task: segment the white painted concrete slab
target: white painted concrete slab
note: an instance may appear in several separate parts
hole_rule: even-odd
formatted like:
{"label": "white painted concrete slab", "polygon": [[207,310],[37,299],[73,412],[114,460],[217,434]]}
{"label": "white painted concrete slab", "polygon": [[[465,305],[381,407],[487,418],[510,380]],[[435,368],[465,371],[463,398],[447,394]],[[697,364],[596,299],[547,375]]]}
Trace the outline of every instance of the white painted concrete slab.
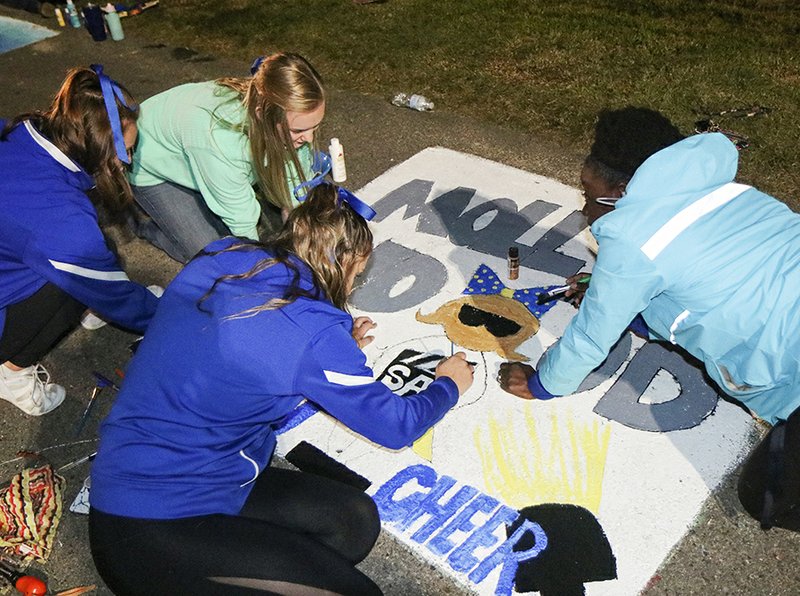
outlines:
{"label": "white painted concrete slab", "polygon": [[[675,354],[628,334],[609,360],[610,364],[574,395],[548,401],[524,402],[500,390],[495,379],[502,358],[495,352],[468,351],[468,358],[478,363],[473,387],[431,432],[409,448],[395,452],[376,447],[319,412],[287,425],[279,441],[279,453],[284,455],[304,440],[372,482],[368,492],[376,498],[387,530],[478,594],[524,593],[554,577],[585,582],[586,594],[637,594],[692,523],[704,500],[746,452],[753,422],[743,410],[717,398],[698,370]],[[589,233],[581,229],[581,192],[558,182],[473,156],[431,147],[380,176],[356,193],[376,208],[374,259],[363,285],[353,294],[354,314],[369,314],[379,325],[366,354],[377,376],[403,393],[431,382],[425,371],[436,363],[412,364],[425,356],[448,355],[453,348],[442,326],[420,323],[416,312],[431,313],[450,301],[464,299],[463,291],[483,264],[493,271],[504,285],[516,290],[562,284],[565,276],[592,268]],[[517,349],[533,363],[558,339],[576,310],[560,301],[540,317],[541,329]],[[605,546],[612,553],[612,575],[580,571],[576,561],[598,555]],[[508,281],[505,253],[510,245],[518,245],[522,264],[518,280]],[[509,538],[504,527],[528,507],[528,525]],[[560,526],[544,521],[552,515],[561,520]]]}

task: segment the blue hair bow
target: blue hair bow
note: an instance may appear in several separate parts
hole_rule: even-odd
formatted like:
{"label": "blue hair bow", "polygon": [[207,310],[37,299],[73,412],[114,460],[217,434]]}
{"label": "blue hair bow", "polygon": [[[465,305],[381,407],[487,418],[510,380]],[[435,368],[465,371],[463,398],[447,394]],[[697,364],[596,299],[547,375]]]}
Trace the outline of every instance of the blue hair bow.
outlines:
{"label": "blue hair bow", "polygon": [[123,163],[128,164],[131,162],[125,142],[123,132],[121,120],[115,99],[119,100],[122,105],[134,111],[138,110],[138,106],[134,105],[129,106],[126,101],[122,92],[117,83],[103,73],[103,66],[99,64],[92,64],[90,68],[97,74],[100,84],[105,105],[113,135],[114,144],[117,156]]}
{"label": "blue hair bow", "polygon": [[344,202],[348,204],[348,206],[365,220],[368,221],[372,220],[376,214],[376,211],[349,191],[340,186],[337,189],[337,198],[340,205]]}
{"label": "blue hair bow", "polygon": [[255,75],[265,58],[265,56],[260,56],[255,59],[251,65],[250,70],[251,75]]}
{"label": "blue hair bow", "polygon": [[488,295],[499,294],[522,303],[538,320],[557,303],[555,301],[546,303],[542,305],[537,304],[538,296],[557,286],[550,286],[527,288],[516,290],[506,287],[500,280],[494,271],[485,264],[481,264],[471,278],[463,294],[479,294]]}
{"label": "blue hair bow", "polygon": [[[314,177],[296,186],[293,191],[295,198],[300,202],[304,201],[309,191],[320,184],[326,183],[325,178],[331,169],[331,160],[329,155],[323,152],[315,152],[311,168],[315,174]],[[355,212],[367,221],[372,220],[376,214],[375,210],[368,205],[349,191],[340,186],[337,187],[337,200],[340,205],[344,202],[348,204]]]}
{"label": "blue hair bow", "polygon": [[314,152],[313,159],[311,166],[311,171],[315,174],[312,178],[295,186],[293,190],[294,197],[299,201],[302,201],[306,194],[314,187],[324,182],[325,178],[332,168],[330,156],[326,153],[318,151]]}

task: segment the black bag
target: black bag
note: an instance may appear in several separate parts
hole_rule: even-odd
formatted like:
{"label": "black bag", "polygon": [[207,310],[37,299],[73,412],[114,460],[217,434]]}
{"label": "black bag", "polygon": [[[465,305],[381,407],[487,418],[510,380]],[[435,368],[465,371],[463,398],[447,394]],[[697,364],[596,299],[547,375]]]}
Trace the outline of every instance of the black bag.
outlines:
{"label": "black bag", "polygon": [[786,421],[778,422],[755,449],[743,467],[738,484],[739,499],[747,512],[761,523],[761,527],[765,530],[775,526],[794,531],[800,531],[800,410],[796,410]]}

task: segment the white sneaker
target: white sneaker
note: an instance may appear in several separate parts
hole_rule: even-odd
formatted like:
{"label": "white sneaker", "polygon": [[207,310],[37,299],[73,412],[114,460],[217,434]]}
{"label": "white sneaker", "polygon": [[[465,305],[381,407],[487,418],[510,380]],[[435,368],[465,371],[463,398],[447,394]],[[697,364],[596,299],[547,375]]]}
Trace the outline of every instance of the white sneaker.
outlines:
{"label": "white sneaker", "polygon": [[50,376],[47,370],[40,364],[27,367],[19,371],[14,371],[0,363],[0,399],[8,401],[29,415],[40,416],[53,410],[63,402],[66,394],[64,387],[54,383],[50,383]]}

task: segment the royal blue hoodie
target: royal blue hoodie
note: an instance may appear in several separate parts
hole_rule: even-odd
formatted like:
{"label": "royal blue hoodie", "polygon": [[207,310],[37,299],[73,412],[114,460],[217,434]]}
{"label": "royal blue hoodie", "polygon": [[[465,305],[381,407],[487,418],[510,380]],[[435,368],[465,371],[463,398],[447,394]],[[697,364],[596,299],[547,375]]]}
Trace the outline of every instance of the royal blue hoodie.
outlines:
{"label": "royal blue hoodie", "polygon": [[77,164],[56,147],[27,120],[14,127],[5,141],[0,141],[0,335],[3,328],[7,307],[20,302],[31,296],[48,282],[53,283],[80,302],[109,320],[135,331],[143,332],[154,314],[158,299],[144,287],[129,280],[115,256],[109,249],[98,225],[96,211],[86,192],[94,186],[94,180]]}
{"label": "royal blue hoodie", "polygon": [[[381,445],[395,449],[409,445],[441,418],[459,399],[456,383],[442,376],[417,395],[400,398],[374,379],[365,357],[352,336],[352,317],[323,298],[301,298],[278,309],[252,313],[245,312],[283,294],[293,275],[285,265],[273,265],[251,278],[220,282],[201,305],[197,304],[219,277],[247,272],[260,260],[271,256],[259,248],[198,257],[187,265],[166,290],[150,328],[131,363],[122,388],[109,416],[102,425],[99,452],[92,469],[91,506],[103,512],[130,517],[168,519],[217,513],[238,514],[250,491],[253,482],[267,467],[277,441],[273,427],[306,397],[356,432]],[[302,288],[314,292],[311,270],[298,260]],[[206,250],[218,252],[236,241],[229,238],[213,242]]]}

